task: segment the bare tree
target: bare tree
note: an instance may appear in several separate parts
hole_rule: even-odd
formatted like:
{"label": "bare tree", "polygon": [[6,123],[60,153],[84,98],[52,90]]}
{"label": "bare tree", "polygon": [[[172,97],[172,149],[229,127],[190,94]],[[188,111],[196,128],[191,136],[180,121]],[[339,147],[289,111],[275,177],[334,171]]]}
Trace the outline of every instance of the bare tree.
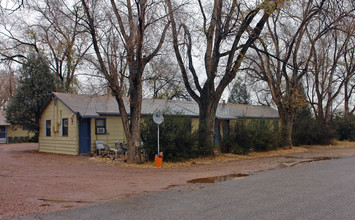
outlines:
{"label": "bare tree", "polygon": [[[177,7],[172,5],[171,0],[166,0],[170,14],[170,18],[172,25],[173,45],[176,56],[183,78],[187,90],[193,99],[198,103],[200,112],[199,123],[199,142],[200,148],[207,148],[207,154],[213,154],[212,144],[216,112],[217,106],[223,92],[230,82],[234,79],[243,60],[249,48],[258,37],[262,30],[266,21],[278,6],[283,5],[282,1],[269,1],[267,0],[256,6],[251,6],[242,1],[230,1],[214,0],[213,3],[198,0],[198,12],[193,16],[200,16],[192,23],[182,22],[179,25],[176,21]],[[193,56],[195,50],[204,47],[204,75],[198,73]],[[202,34],[200,35],[197,42],[193,42],[193,38],[192,34],[197,32]],[[185,64],[183,54],[184,49],[183,45],[185,45],[187,59]],[[189,82],[188,74],[192,74],[193,82]],[[195,24],[201,19],[202,24]],[[203,83],[201,78],[205,78]]]}
{"label": "bare tree", "polygon": [[83,59],[91,45],[88,40],[88,36],[81,24],[83,13],[82,9],[76,4],[69,3],[64,0],[56,1],[44,0],[27,3],[29,10],[37,17],[30,23],[23,19],[14,24],[17,28],[10,28],[5,26],[5,31],[1,32],[11,44],[6,45],[6,50],[0,53],[4,60],[12,60],[21,63],[26,54],[31,50],[45,54],[49,62],[52,71],[55,72],[60,80],[65,91],[75,92],[76,88],[76,71],[79,65],[83,63]]}
{"label": "bare tree", "polygon": [[[255,47],[255,55],[248,58],[250,65],[249,72],[252,77],[256,77],[261,80],[267,83],[271,93],[273,101],[277,107],[282,124],[284,141],[285,146],[292,146],[292,130],[296,107],[306,104],[305,96],[301,88],[302,79],[308,73],[313,54],[315,50],[315,43],[334,27],[334,20],[329,22],[325,17],[327,15],[326,10],[332,7],[327,0],[317,1],[304,1],[303,0],[290,2],[284,9],[279,11],[273,15],[267,25],[267,30],[259,42]],[[307,33],[312,33],[312,36],[307,37]],[[313,25],[315,20],[316,25]]]}
{"label": "bare tree", "polygon": [[12,0],[8,1],[0,0],[0,14],[5,11],[8,11],[12,13],[18,10],[19,10],[24,7],[26,3],[25,0]]}
{"label": "bare tree", "polygon": [[147,68],[147,73],[144,79],[145,84],[146,92],[149,97],[158,98],[166,98],[170,100],[177,99],[190,100],[191,98],[185,87],[176,63],[167,56],[163,56],[165,57],[160,57],[152,61]]}
{"label": "bare tree", "polygon": [[1,69],[0,72],[0,110],[3,108],[5,108],[10,99],[14,94],[17,86],[17,78],[14,73],[14,72],[9,65],[7,69]]}
{"label": "bare tree", "polygon": [[[142,93],[143,75],[146,65],[157,55],[163,44],[169,25],[164,8],[164,3],[160,1],[154,1],[138,0],[133,3],[129,0],[123,1],[118,1],[112,0],[108,2],[90,1],[82,0],[82,5],[85,11],[94,49],[98,60],[98,68],[106,79],[111,90],[117,102],[123,124],[125,135],[127,139],[128,157],[128,162],[141,162],[140,151],[141,147],[140,134],[142,99]],[[122,93],[124,86],[123,80],[126,75],[129,81],[129,98],[130,120],[128,117]]]}
{"label": "bare tree", "polygon": [[[354,22],[351,22],[347,29],[345,29],[346,34],[350,36],[350,39],[348,43],[345,48],[343,55],[343,77],[342,77],[344,81],[343,85],[344,99],[344,114],[346,118],[350,115],[355,113],[355,78],[355,45],[354,30],[355,30],[354,26]],[[351,102],[352,98],[354,100]]]}
{"label": "bare tree", "polygon": [[[313,110],[315,116],[321,124],[328,125],[332,118],[334,102],[338,99],[343,87],[347,83],[348,83],[351,77],[351,70],[347,71],[348,67],[344,63],[348,57],[345,56],[349,53],[348,48],[353,36],[348,32],[343,32],[338,29],[340,28],[335,28],[330,31],[323,37],[317,41],[310,39],[310,41],[315,49],[314,50],[311,55],[312,59],[307,77],[307,85],[310,104]],[[306,34],[311,38],[311,32]],[[347,90],[345,96],[349,94]],[[347,99],[350,97],[344,97]]]}

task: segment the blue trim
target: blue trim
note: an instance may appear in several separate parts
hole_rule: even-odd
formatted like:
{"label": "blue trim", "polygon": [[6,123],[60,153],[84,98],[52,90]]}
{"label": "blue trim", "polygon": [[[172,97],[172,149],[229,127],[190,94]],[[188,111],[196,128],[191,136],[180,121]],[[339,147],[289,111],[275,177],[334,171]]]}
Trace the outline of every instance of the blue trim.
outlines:
{"label": "blue trim", "polygon": [[85,155],[90,154],[91,150],[91,120],[89,119],[81,119],[80,118],[78,127],[79,137],[78,143],[79,150],[78,148],[79,152],[80,155],[84,154]]}
{"label": "blue trim", "polygon": [[[51,129],[52,123],[51,125],[51,120],[46,120],[46,136],[49,137],[51,136]],[[48,126],[49,124],[49,128]]]}
{"label": "blue trim", "polygon": [[121,116],[121,114],[119,113],[111,113],[97,112],[97,114],[101,116],[101,115],[104,116],[104,115],[111,116]]}
{"label": "blue trim", "polygon": [[39,112],[40,112],[40,116],[42,112],[45,108],[49,102],[52,96],[58,99],[62,103],[71,111],[75,114],[80,116],[80,113],[78,112],[73,111],[69,106],[65,103],[57,96],[53,93],[51,93],[48,97],[47,99],[42,106]]}
{"label": "blue trim", "polygon": [[50,99],[53,94],[52,92],[48,97],[44,103],[41,107],[39,112],[41,116],[41,114],[42,112],[46,106]]}
{"label": "blue trim", "polygon": [[278,117],[238,117],[238,119],[281,119]]}
{"label": "blue trim", "polygon": [[7,142],[7,135],[6,126],[1,125],[0,128],[0,138],[2,139],[6,139]]}
{"label": "blue trim", "polygon": [[[99,135],[103,134],[103,135],[107,133],[106,126],[106,118],[96,118],[95,121],[95,134]],[[97,133],[97,128],[103,128],[105,129],[104,133]],[[97,123],[98,120],[103,120],[104,124],[103,126],[98,126]]]}
{"label": "blue trim", "polygon": [[[198,118],[201,116],[197,115],[183,115],[181,116],[185,116],[193,118]],[[180,116],[181,115],[177,115],[175,116]],[[172,115],[174,116],[176,115]]]}
{"label": "blue trim", "polygon": [[82,116],[81,118],[85,119],[98,118],[101,116]]}
{"label": "blue trim", "polygon": [[216,117],[216,119],[223,120],[231,120],[246,119],[281,119],[278,117],[255,117],[257,116],[253,117],[249,117],[237,116],[239,117],[231,118],[226,118]]}
{"label": "blue trim", "polygon": [[53,93],[52,94],[59,100],[69,109],[75,114],[79,115],[80,117],[80,113],[78,112],[76,112],[73,110],[65,103],[58,97]]}
{"label": "blue trim", "polygon": [[[67,137],[69,132],[69,122],[68,118],[62,118],[62,136]],[[67,126],[65,127],[64,128],[64,123],[65,119],[67,123],[66,122]],[[64,131],[66,127],[66,134],[64,134],[65,132]]]}
{"label": "blue trim", "polygon": [[216,119],[221,120],[235,120],[239,119],[239,117],[231,118],[226,118],[216,117]]}

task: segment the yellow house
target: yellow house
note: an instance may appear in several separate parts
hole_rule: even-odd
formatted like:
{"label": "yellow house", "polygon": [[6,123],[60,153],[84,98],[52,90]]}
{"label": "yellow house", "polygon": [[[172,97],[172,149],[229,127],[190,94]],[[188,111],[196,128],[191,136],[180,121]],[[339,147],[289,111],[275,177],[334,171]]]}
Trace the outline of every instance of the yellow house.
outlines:
{"label": "yellow house", "polygon": [[[60,93],[52,93],[46,102],[41,112],[39,138],[39,151],[75,155],[93,153],[96,149],[96,141],[105,141],[108,145],[113,146],[116,141],[126,142],[122,123],[116,100],[110,96],[89,95]],[[160,110],[165,114],[190,116],[193,130],[197,130],[198,124],[199,110],[196,102],[188,101],[152,99],[142,99],[142,115],[152,115],[156,110]],[[239,106],[232,104],[220,104],[217,111],[217,116],[216,120],[225,121],[236,120],[241,116],[247,116],[254,117],[273,118],[278,118],[277,111],[271,108],[262,106],[256,107],[243,105]],[[125,99],[127,112],[129,112],[128,106],[128,99]],[[260,111],[253,111],[249,109],[256,109]],[[254,114],[247,114],[248,111]],[[218,123],[218,127],[223,125]],[[261,115],[260,110],[263,112]]]}
{"label": "yellow house", "polygon": [[3,112],[0,111],[0,144],[12,143],[17,142],[28,142],[29,139],[35,135],[34,133],[23,127],[18,125],[10,125],[10,124],[6,122]]}

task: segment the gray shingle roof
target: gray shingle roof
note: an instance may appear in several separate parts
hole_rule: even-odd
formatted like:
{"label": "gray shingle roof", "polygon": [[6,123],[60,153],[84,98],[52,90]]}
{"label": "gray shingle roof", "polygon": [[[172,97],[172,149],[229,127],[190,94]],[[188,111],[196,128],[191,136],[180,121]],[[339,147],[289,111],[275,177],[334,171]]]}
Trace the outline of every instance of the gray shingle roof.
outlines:
{"label": "gray shingle roof", "polygon": [[[80,115],[82,117],[99,117],[99,115],[119,115],[118,105],[114,97],[110,96],[88,95],[61,93],[54,92],[53,95],[54,95],[75,113]],[[170,100],[168,101],[160,99],[142,99],[142,114],[145,115],[153,114],[156,110],[160,110],[165,114],[178,114],[193,117],[199,117],[199,111],[198,104],[193,101],[188,101]],[[229,104],[231,103],[224,104],[220,103],[217,109],[217,113],[216,117],[220,119],[234,119],[242,117],[251,118],[279,118],[277,110],[266,106],[247,105],[237,104]],[[128,97],[124,99],[127,112],[129,113]]]}

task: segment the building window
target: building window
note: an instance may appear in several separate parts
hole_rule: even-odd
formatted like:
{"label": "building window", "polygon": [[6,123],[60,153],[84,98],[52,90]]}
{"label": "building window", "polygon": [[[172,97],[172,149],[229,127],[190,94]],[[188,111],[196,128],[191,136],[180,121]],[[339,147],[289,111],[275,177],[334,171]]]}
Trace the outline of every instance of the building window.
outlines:
{"label": "building window", "polygon": [[6,138],[6,130],[5,126],[0,126],[0,138]]}
{"label": "building window", "polygon": [[46,136],[51,136],[51,120],[46,120]]}
{"label": "building window", "polygon": [[68,118],[63,118],[62,121],[62,136],[68,136]]}
{"label": "building window", "polygon": [[99,118],[101,119],[96,119],[95,122],[95,130],[96,134],[106,134],[106,119],[104,118]]}

